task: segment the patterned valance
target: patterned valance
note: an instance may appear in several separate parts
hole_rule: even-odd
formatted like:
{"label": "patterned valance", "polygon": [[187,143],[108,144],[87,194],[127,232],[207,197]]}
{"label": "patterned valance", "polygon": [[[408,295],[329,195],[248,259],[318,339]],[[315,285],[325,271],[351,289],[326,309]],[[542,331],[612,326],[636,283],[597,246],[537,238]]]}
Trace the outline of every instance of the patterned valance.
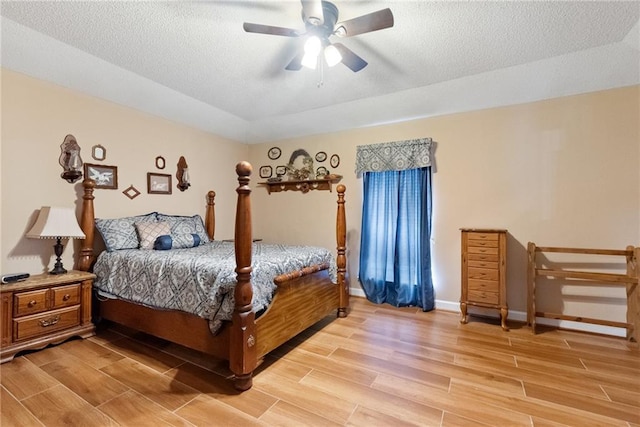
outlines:
{"label": "patterned valance", "polygon": [[409,140],[376,144],[357,146],[356,167],[356,173],[359,174],[365,172],[378,172],[396,170],[403,170],[427,167],[431,165],[431,150],[432,138],[421,138]]}

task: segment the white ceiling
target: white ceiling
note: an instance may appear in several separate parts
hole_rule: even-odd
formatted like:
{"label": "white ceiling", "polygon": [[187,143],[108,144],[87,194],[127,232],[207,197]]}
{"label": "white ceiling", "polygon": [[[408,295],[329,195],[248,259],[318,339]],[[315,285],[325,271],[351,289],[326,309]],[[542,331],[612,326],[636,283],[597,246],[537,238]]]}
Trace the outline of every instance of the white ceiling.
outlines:
{"label": "white ceiling", "polygon": [[325,69],[321,88],[319,72],[303,68],[300,72],[284,70],[305,39],[247,33],[241,28],[244,21],[303,30],[300,1],[69,1],[1,1],[2,66],[32,76],[242,142],[255,143],[537,100],[636,84],[640,84],[640,2],[560,1],[333,1],[340,10],[339,22],[388,7],[394,12],[395,24],[392,28],[343,39],[337,39],[370,64],[357,74],[342,65]]}

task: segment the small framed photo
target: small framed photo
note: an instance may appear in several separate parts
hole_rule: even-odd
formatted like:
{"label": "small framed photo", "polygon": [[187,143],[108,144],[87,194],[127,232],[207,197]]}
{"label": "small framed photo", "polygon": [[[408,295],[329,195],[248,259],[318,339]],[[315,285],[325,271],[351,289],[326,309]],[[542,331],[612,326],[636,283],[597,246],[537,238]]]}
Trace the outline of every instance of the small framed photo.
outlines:
{"label": "small framed photo", "polygon": [[148,194],[172,194],[171,174],[147,173]]}
{"label": "small framed photo", "polygon": [[106,157],[106,148],[99,144],[92,146],[92,158],[98,161],[104,161]]}
{"label": "small framed photo", "polygon": [[263,178],[269,178],[272,176],[273,170],[272,172],[272,167],[267,165],[268,166],[261,166],[259,170],[260,177]]}
{"label": "small framed photo", "polygon": [[315,159],[318,162],[323,162],[327,159],[327,155],[325,152],[321,151],[317,153],[316,152]]}
{"label": "small framed photo", "polygon": [[285,165],[279,165],[281,166],[277,166],[275,170],[277,178],[278,177],[284,176],[287,172],[287,169]]}
{"label": "small framed photo", "polygon": [[337,154],[333,154],[330,159],[330,164],[332,168],[336,168],[339,166],[340,162],[340,158]]}
{"label": "small framed photo", "polygon": [[278,159],[281,155],[281,149],[278,147],[273,147],[268,150],[268,155],[269,159],[274,160]]}
{"label": "small framed photo", "polygon": [[97,189],[118,189],[117,174],[117,167],[115,166],[100,165],[96,164],[84,163],[84,171],[85,177],[94,180]]}
{"label": "small framed photo", "polygon": [[326,167],[322,166],[320,167],[318,167],[316,171],[316,177],[321,179],[326,177],[329,173]]}

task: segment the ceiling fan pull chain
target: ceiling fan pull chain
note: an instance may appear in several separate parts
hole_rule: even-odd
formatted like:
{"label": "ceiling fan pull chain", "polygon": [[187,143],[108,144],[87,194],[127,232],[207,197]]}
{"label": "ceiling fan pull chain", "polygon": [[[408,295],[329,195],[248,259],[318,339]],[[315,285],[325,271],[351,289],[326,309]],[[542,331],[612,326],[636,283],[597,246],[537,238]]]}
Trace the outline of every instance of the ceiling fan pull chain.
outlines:
{"label": "ceiling fan pull chain", "polygon": [[318,71],[319,75],[319,80],[317,84],[317,88],[321,88],[323,86],[324,82],[324,63],[321,57],[319,55],[318,60],[318,61],[320,64]]}

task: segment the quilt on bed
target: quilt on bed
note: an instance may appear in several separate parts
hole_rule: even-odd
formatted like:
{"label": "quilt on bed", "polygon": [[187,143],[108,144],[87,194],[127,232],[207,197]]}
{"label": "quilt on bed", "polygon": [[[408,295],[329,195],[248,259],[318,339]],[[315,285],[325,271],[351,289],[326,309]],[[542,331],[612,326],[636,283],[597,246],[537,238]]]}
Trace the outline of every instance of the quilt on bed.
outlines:
{"label": "quilt on bed", "polygon": [[[233,292],[236,281],[234,243],[214,241],[192,248],[163,251],[153,250],[128,249],[101,253],[94,267],[96,278],[94,286],[102,296],[114,297],[156,308],[186,311],[209,320],[211,332],[217,332],[223,321],[231,319],[234,307],[234,297]],[[294,246],[254,243],[252,251],[252,269],[253,307],[256,312],[266,309],[272,298],[276,287],[273,280],[278,275],[299,270],[307,266],[328,263],[331,280],[335,283],[337,279],[337,268],[333,254],[324,248],[304,246]]]}

